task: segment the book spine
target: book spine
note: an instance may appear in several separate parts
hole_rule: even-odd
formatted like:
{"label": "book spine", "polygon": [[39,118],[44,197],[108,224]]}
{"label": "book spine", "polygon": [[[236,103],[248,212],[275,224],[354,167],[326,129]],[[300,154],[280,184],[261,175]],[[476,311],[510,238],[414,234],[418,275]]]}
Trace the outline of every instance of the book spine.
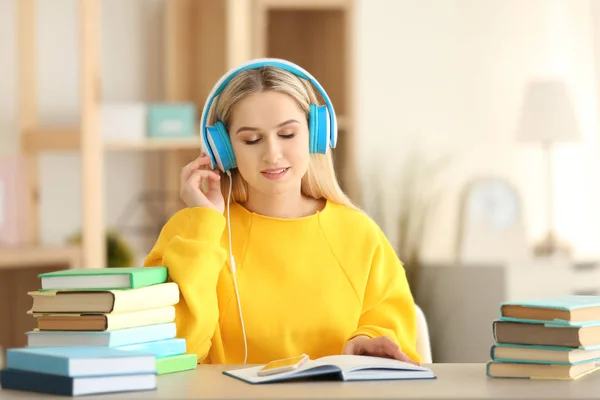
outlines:
{"label": "book spine", "polygon": [[131,285],[132,289],[138,288],[145,287],[161,283],[165,283],[167,280],[167,271],[166,267],[144,267],[140,272],[134,273],[130,275]]}

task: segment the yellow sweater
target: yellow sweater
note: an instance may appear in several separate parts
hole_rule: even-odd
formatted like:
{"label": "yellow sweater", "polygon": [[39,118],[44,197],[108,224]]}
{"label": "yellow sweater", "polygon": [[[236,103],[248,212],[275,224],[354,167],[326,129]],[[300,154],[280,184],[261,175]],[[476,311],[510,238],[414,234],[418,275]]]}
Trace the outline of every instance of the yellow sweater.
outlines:
{"label": "yellow sweater", "polygon": [[[413,360],[422,361],[416,350],[416,317],[413,299],[402,266],[393,249],[377,225],[364,213],[333,202],[328,202],[323,210],[311,216],[295,219],[282,219],[262,216],[249,211],[239,204],[232,204],[230,212],[233,252],[237,268],[237,281],[248,343],[248,364],[261,363],[306,353],[312,358],[341,353],[346,341],[359,334],[371,337],[388,336]],[[229,260],[229,243],[225,216],[209,208],[186,208],[174,215],[164,227],[157,242],[145,261],[144,266],[167,266],[170,279],[179,285],[181,296],[176,309],[177,336],[186,339],[188,352],[197,354],[199,363],[244,363],[244,342]]]}

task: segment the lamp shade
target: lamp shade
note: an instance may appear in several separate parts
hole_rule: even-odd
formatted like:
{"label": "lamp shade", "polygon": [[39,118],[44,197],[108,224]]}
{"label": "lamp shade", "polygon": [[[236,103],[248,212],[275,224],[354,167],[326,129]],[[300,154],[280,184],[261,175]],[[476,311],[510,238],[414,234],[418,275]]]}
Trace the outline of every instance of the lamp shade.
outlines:
{"label": "lamp shade", "polygon": [[556,79],[541,79],[530,82],[527,86],[518,125],[517,140],[524,142],[549,143],[555,142],[576,141],[580,139],[580,134],[568,86],[564,81]]}

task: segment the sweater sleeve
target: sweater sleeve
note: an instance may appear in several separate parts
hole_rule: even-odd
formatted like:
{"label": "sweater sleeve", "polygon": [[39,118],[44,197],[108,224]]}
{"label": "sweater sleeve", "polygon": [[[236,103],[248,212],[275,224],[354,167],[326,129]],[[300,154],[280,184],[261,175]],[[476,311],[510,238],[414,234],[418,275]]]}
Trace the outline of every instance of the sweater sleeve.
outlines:
{"label": "sweater sleeve", "polygon": [[144,266],[162,265],[167,267],[170,280],[178,284],[180,292],[180,300],[176,307],[177,336],[187,338],[188,352],[197,354],[199,363],[203,362],[209,354],[212,339],[219,320],[217,285],[220,273],[226,261],[226,251],[221,247],[220,242],[225,226],[225,217],[210,208],[196,207],[180,211],[165,225],[154,247],[144,261]]}
{"label": "sweater sleeve", "polygon": [[364,335],[373,338],[383,336],[387,336],[400,346],[401,350],[414,361],[421,362],[421,358],[416,349],[416,340],[417,332],[415,304],[403,266],[389,242],[382,232],[379,232],[380,239],[375,250],[364,295],[362,309],[357,330],[353,332],[349,339],[360,335]]}

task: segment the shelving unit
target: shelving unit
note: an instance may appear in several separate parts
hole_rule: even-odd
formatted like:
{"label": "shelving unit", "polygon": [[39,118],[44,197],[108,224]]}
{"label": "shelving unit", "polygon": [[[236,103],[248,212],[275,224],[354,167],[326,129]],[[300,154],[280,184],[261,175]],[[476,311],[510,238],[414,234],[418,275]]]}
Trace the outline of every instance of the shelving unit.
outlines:
{"label": "shelving unit", "polygon": [[[150,139],[134,141],[103,141],[99,129],[99,111],[101,103],[100,38],[101,0],[77,0],[78,16],[81,114],[79,126],[55,127],[41,126],[38,121],[36,35],[36,0],[17,0],[18,21],[17,26],[19,73],[19,117],[20,153],[27,160],[30,207],[29,245],[22,248],[0,250],[0,320],[7,321],[0,330],[0,347],[23,346],[25,339],[23,333],[33,327],[33,319],[24,312],[32,305],[27,292],[39,288],[38,273],[60,268],[95,267],[106,265],[104,212],[103,157],[106,151],[156,151],[161,153],[166,161],[167,191],[178,193],[179,174],[182,167],[197,156],[200,143],[198,138],[175,140]],[[354,0],[165,0],[164,67],[165,101],[190,101],[196,104],[200,113],[207,95],[218,78],[230,68],[251,58],[264,57],[286,58],[305,67],[322,83],[332,99],[339,119],[340,141],[334,153],[342,188],[358,203],[360,194],[355,172],[354,127],[355,118],[354,77],[352,52]],[[65,246],[42,246],[39,242],[39,157],[43,152],[74,150],[81,154],[81,165],[83,240],[81,247]],[[177,203],[173,198],[167,204]]]}
{"label": "shelving unit", "polygon": [[31,247],[27,246],[22,248],[13,249],[9,248],[4,249],[0,249],[0,270],[7,269],[25,269],[31,267],[55,267],[78,268],[80,260],[80,249],[76,246],[64,246],[58,247],[50,246],[46,247],[42,246],[35,246]]}
{"label": "shelving unit", "polygon": [[[341,184],[351,198],[358,202],[359,194],[354,167],[355,152],[353,144],[354,106],[352,57],[354,0],[165,0],[164,67],[165,101],[190,101],[196,104],[200,113],[207,95],[215,81],[228,69],[251,58],[260,57],[279,57],[288,59],[305,67],[322,83],[332,99],[339,119],[340,142],[334,153]],[[52,128],[39,126],[36,78],[36,0],[18,0],[19,88],[19,126],[21,153],[29,162],[29,194],[31,198],[30,247],[22,250],[23,254],[38,250],[39,198],[38,156],[43,152],[68,150],[80,152],[82,163],[82,203],[83,239],[79,266],[86,267],[106,265],[105,232],[103,206],[103,156],[105,151],[161,151],[166,161],[168,191],[178,193],[180,169],[197,155],[200,142],[198,138],[161,140],[113,141],[103,142],[99,129],[99,109],[101,104],[100,37],[100,20],[101,0],[78,0],[78,13],[81,113],[79,126]]]}

